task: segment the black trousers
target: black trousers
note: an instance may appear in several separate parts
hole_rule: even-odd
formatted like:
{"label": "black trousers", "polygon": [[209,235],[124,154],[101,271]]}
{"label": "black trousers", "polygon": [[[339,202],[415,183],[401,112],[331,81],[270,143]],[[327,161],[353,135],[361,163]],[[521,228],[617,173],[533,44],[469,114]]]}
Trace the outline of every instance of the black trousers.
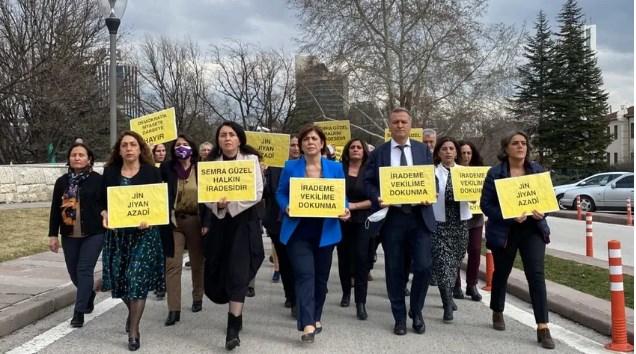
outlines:
{"label": "black trousers", "polygon": [[315,322],[320,321],[327,292],[327,285],[332,261],[333,245],[324,247],[319,247],[321,231],[320,228],[314,232],[308,232],[308,227],[300,231],[300,224],[298,229],[292,236],[287,245],[288,256],[291,262],[294,276],[297,312],[297,327],[299,331],[303,331],[304,327],[310,325],[315,325]]}
{"label": "black trousers", "polygon": [[103,245],[103,234],[96,234],[80,238],[76,238],[64,236],[62,238],[62,244],[66,266],[71,280],[77,289],[74,311],[84,313],[88,310],[89,300],[93,292],[94,282],[94,269]]}
{"label": "black trousers", "polygon": [[268,233],[271,239],[275,249],[279,264],[279,271],[283,285],[285,298],[293,304],[297,303],[296,302],[294,281],[294,277],[290,260],[288,254],[287,247],[280,242],[279,234],[270,233],[268,229]]}
{"label": "black trousers", "polygon": [[505,248],[497,248],[491,250],[493,255],[495,270],[494,269],[490,306],[493,311],[499,312],[503,312],[505,303],[505,299],[507,288],[507,281],[512,268],[518,249],[522,259],[525,274],[529,287],[529,291],[536,323],[548,323],[548,312],[547,299],[544,270],[545,243],[538,230],[534,230],[532,226],[523,224],[514,226],[511,231]]}
{"label": "black trousers", "polygon": [[361,303],[366,304],[367,291],[368,285],[368,275],[370,267],[369,250],[371,244],[369,233],[364,228],[364,224],[360,223],[346,222],[342,222],[342,241],[337,245],[338,259],[338,266],[340,281],[344,295],[350,295],[351,291],[351,277],[354,276],[355,280],[355,303]]}
{"label": "black trousers", "polygon": [[405,265],[405,252],[409,251],[411,258],[411,263],[413,276],[411,285],[410,308],[414,313],[421,312],[423,308],[431,274],[432,263],[431,246],[431,236],[424,224],[417,210],[409,214],[405,214],[397,208],[391,206],[382,229],[382,243],[385,254],[385,267],[387,290],[393,315],[396,322],[406,322],[405,285],[408,275]]}

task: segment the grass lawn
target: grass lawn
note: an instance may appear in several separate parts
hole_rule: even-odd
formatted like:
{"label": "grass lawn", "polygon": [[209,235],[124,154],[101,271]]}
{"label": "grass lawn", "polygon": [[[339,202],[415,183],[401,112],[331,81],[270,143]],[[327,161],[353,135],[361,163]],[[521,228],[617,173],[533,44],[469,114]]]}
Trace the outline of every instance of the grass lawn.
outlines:
{"label": "grass lawn", "polygon": [[[562,259],[555,256],[545,255],[545,273],[546,279],[566,286],[599,298],[610,301],[609,280],[609,273],[607,269],[580,263],[574,261]],[[627,307],[634,309],[634,277],[629,275],[625,274],[624,279],[625,302]],[[513,267],[523,270],[521,258],[518,253]],[[482,246],[483,255],[485,255],[485,246]]]}
{"label": "grass lawn", "polygon": [[0,210],[0,262],[13,259],[24,256],[30,255],[48,250],[48,228],[49,208],[34,208],[32,209],[18,209]]}

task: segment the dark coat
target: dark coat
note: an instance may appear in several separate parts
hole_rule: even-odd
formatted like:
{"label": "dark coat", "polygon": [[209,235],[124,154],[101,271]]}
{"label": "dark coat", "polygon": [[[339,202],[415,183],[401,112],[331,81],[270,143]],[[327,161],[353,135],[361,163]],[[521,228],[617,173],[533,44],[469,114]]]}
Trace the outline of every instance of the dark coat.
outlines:
{"label": "dark coat", "polygon": [[[365,184],[367,188],[368,196],[372,204],[372,211],[374,212],[380,209],[379,200],[380,194],[379,167],[391,166],[391,142],[388,141],[375,149],[368,158],[365,174]],[[426,145],[420,142],[411,139],[410,142],[413,161],[413,165],[432,165],[433,161],[432,154]],[[432,207],[430,206],[422,206],[419,208],[421,217],[428,231],[432,233],[436,230],[436,223]],[[376,226],[379,231],[383,224]]]}
{"label": "dark coat", "polygon": [[263,199],[265,203],[265,215],[263,219],[263,223],[270,236],[280,234],[282,215],[281,210],[276,200],[276,191],[278,186],[282,168],[276,167],[268,167],[265,173],[265,179],[263,195]]}
{"label": "dark coat", "polygon": [[[131,178],[131,185],[137,185],[159,183],[163,182],[159,168],[142,163],[139,172]],[[102,191],[103,195],[103,200],[107,202],[107,188],[111,186],[120,186],[121,172],[121,165],[113,165],[104,168],[103,179],[103,187]],[[162,225],[160,226],[156,226],[160,231],[164,253],[164,257],[173,257],[174,253],[174,246],[173,242],[172,231],[169,225]]]}
{"label": "dark coat", "polygon": [[[485,179],[482,191],[480,206],[483,212],[488,218],[486,225],[486,245],[489,249],[505,247],[510,231],[511,226],[515,223],[514,219],[503,219],[502,213],[494,181],[498,179],[511,177],[507,160],[490,168]],[[527,221],[535,227],[542,235],[545,243],[550,243],[550,230],[545,218],[538,221],[528,216]],[[530,162],[523,165],[527,174],[534,174],[544,172],[543,167],[536,163]]]}
{"label": "dark coat", "polygon": [[[102,222],[101,212],[107,208],[102,193],[102,188],[103,180],[102,175],[96,172],[91,172],[88,178],[79,184],[80,212],[80,220],[82,233],[87,236],[90,235],[100,234],[105,232]],[[53,194],[51,204],[48,236],[58,236],[58,234],[65,236],[73,234],[73,226],[69,225],[65,225],[62,221],[61,208],[63,195],[68,187],[68,172],[57,179],[53,190]]]}

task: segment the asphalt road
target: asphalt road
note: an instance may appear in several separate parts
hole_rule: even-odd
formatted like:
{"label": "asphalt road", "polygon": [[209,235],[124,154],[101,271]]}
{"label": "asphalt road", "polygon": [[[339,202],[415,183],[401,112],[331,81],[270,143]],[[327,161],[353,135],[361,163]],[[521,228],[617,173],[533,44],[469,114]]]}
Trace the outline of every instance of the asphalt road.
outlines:
{"label": "asphalt road", "polygon": [[[315,344],[307,345],[300,342],[300,332],[296,331],[295,321],[283,305],[282,285],[271,283],[272,264],[265,262],[257,277],[256,297],[247,299],[244,314],[244,328],[240,335],[241,345],[235,353],[295,353],[299,351],[322,353],[386,353],[390,352],[469,353],[544,353],[536,341],[534,322],[530,305],[510,296],[505,313],[507,329],[504,333],[493,330],[490,325],[491,313],[487,305],[489,295],[485,293],[484,301],[456,300],[459,307],[452,325],[441,322],[442,311],[438,290],[431,287],[424,311],[428,331],[423,335],[415,334],[410,327],[407,336],[392,335],[393,322],[386,293],[382,254],[373,272],[375,280],[369,283],[367,306],[369,317],[368,321],[358,321],[355,316],[355,307],[341,308],[339,302],[342,293],[338,280],[335,254],[328,295],[323,316],[324,331],[317,336]],[[55,313],[0,340],[0,352],[19,353],[127,353],[127,336],[124,330],[125,306],[104,293],[99,295],[95,313],[87,316],[85,327],[76,330],[70,329],[68,322],[72,314],[71,306]],[[166,304],[149,297],[141,326],[141,353],[226,353],[224,348],[227,305],[216,305],[205,299],[203,312],[193,314],[190,310],[190,272],[185,270],[183,280],[183,308],[180,322],[172,327],[165,327],[163,323],[167,314]],[[608,338],[551,313],[551,326],[558,353],[601,352]]]}
{"label": "asphalt road", "polygon": [[[592,226],[593,230],[594,258],[604,260],[608,260],[608,241],[613,240],[621,241],[623,265],[634,266],[634,227],[623,225],[593,222]],[[548,247],[554,249],[584,255],[586,254],[586,229],[585,220],[580,220],[552,217],[548,217],[547,219],[551,230],[551,242]]]}

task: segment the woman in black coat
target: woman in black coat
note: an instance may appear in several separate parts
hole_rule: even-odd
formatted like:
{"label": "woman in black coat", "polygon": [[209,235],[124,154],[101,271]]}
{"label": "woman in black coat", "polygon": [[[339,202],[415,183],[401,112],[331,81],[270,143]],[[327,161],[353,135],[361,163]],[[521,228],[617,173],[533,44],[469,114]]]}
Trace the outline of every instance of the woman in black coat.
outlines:
{"label": "woman in black coat", "polygon": [[104,232],[101,222],[100,214],[104,207],[101,190],[102,186],[102,176],[92,170],[94,162],[94,154],[84,143],[75,143],[69,149],[67,155],[68,172],[56,180],[54,188],[50,211],[49,230],[49,249],[57,254],[60,244],[57,235],[62,234],[62,243],[65,261],[70,278],[77,289],[73,318],[70,323],[72,327],[82,327],[84,322],[84,314],[93,312],[95,294],[94,287],[94,270],[97,260],[102,249]]}
{"label": "woman in black coat", "polygon": [[[129,310],[125,328],[129,334],[128,348],[132,351],[137,350],[140,346],[139,324],[144,310],[148,291],[162,289],[164,280],[164,251],[161,244],[172,246],[170,242],[162,242],[162,227],[150,226],[142,222],[137,228],[123,228],[109,229],[106,233],[102,258],[103,264],[103,290],[110,290],[113,298],[121,298]],[[124,131],[113,147],[110,158],[104,170],[104,196],[108,187],[113,186],[142,185],[162,182],[160,171],[154,165],[150,149],[139,134],[131,131]],[[108,227],[108,214],[106,210],[102,213],[104,226]],[[165,256],[172,256],[170,252]]]}

